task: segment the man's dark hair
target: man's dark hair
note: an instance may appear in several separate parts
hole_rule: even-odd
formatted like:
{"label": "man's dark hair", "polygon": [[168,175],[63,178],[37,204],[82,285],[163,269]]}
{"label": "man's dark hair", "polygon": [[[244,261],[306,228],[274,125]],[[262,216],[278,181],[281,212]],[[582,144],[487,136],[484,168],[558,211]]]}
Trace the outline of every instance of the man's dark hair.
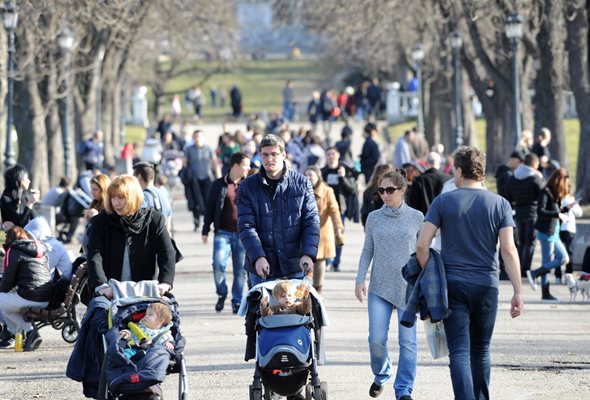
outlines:
{"label": "man's dark hair", "polygon": [[283,152],[285,151],[285,144],[283,140],[278,136],[273,134],[266,134],[268,135],[264,136],[260,143],[260,147],[261,149],[265,147],[274,146],[280,147],[279,148],[282,153]]}
{"label": "man's dark hair", "polygon": [[155,170],[154,165],[148,162],[139,162],[133,166],[133,172],[134,176],[139,176],[147,183],[155,181]]}
{"label": "man's dark hair", "polygon": [[464,178],[480,182],[484,180],[485,174],[486,159],[484,152],[472,146],[461,146],[454,152],[454,164],[455,168],[461,168],[462,174]]}
{"label": "man's dark hair", "polygon": [[69,177],[65,177],[65,176],[61,178],[58,184],[59,187],[64,188],[68,187],[71,183],[71,179]]}
{"label": "man's dark hair", "polygon": [[237,164],[237,165],[241,164],[244,159],[248,159],[248,157],[245,153],[241,152],[235,152],[237,153],[233,153],[230,157],[230,167],[234,167],[232,166]]}
{"label": "man's dark hair", "polygon": [[524,165],[531,167],[534,165],[538,165],[539,161],[539,160],[538,156],[534,153],[531,152],[531,153],[526,154],[524,158]]}

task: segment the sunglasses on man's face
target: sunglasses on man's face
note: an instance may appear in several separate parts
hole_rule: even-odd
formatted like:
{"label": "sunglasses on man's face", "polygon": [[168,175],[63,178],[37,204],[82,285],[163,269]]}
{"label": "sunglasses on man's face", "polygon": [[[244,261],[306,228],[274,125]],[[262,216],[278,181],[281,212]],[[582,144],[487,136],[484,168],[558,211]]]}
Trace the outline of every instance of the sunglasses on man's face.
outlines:
{"label": "sunglasses on man's face", "polygon": [[401,188],[391,186],[384,188],[382,187],[378,187],[378,190],[379,194],[383,195],[385,193],[389,194],[393,194],[396,191],[401,189]]}

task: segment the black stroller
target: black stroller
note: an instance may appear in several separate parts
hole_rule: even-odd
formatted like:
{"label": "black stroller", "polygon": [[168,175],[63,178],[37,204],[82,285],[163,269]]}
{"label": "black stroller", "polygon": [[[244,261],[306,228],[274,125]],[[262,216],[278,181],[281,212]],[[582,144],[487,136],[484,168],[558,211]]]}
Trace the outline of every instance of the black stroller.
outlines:
{"label": "black stroller", "polygon": [[[61,330],[62,338],[68,343],[73,343],[77,340],[82,318],[86,310],[86,306],[90,300],[90,293],[88,289],[88,282],[85,259],[86,258],[80,257],[72,263],[72,279],[68,282],[62,280],[54,283],[54,290],[53,297],[46,308],[31,307],[26,309],[24,316],[25,320],[32,322],[33,328],[36,332],[46,326],[50,326],[57,330]],[[40,335],[36,333],[30,337],[36,338]]]}
{"label": "black stroller", "polygon": [[[185,340],[180,331],[180,322],[176,298],[170,293],[166,293],[164,297],[128,297],[118,298],[112,301],[108,314],[109,331],[103,337],[103,348],[104,352],[98,388],[98,400],[110,400],[132,398],[143,393],[148,397],[154,393],[151,389],[160,384],[168,374],[179,373],[178,400],[188,400],[188,389],[187,374],[184,353]],[[129,322],[138,322],[143,316],[148,306],[155,302],[162,303],[169,306],[172,312],[173,319],[170,331],[174,339],[175,345],[174,351],[170,352],[161,347],[154,347],[148,351],[144,357],[138,360],[129,359],[123,356],[120,346],[119,329],[126,329]]]}
{"label": "black stroller", "polygon": [[[286,314],[261,317],[258,312],[261,298],[268,295],[276,282],[266,282],[252,288],[249,293],[246,308],[241,310],[241,314],[246,314],[246,329],[250,339],[255,334],[256,363],[253,381],[249,388],[249,400],[272,400],[284,395],[289,400],[307,399],[327,400],[327,383],[319,380],[318,364],[323,364],[323,335],[322,327],[327,325],[327,316],[319,300],[319,296],[312,287],[310,293],[312,300],[312,313],[307,315]],[[251,320],[254,320],[254,333],[249,327]],[[302,280],[290,280],[296,287]],[[246,360],[250,359],[246,350]]]}

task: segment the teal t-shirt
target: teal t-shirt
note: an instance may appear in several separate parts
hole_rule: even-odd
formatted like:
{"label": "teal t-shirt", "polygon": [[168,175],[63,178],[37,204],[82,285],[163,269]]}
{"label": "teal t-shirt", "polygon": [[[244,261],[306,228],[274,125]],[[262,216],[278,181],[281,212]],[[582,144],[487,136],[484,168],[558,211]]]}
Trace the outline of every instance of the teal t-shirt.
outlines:
{"label": "teal t-shirt", "polygon": [[515,226],[512,215],[512,209],[508,201],[500,196],[484,189],[472,188],[460,188],[453,191],[442,194],[436,197],[426,215],[425,220],[433,224],[441,229],[441,255],[443,259],[448,282],[468,282],[479,285],[497,287],[499,286],[497,253],[499,229]]}

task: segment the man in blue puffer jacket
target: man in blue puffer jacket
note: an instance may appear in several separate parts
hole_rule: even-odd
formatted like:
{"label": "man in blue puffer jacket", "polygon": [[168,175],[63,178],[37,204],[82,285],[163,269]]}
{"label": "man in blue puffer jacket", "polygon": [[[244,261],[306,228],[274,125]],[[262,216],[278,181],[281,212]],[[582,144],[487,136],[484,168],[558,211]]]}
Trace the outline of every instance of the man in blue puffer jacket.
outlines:
{"label": "man in blue puffer jacket", "polygon": [[287,168],[285,162],[286,154],[283,139],[271,134],[263,138],[260,144],[262,163],[260,172],[245,179],[239,188],[237,202],[239,235],[246,252],[246,266],[252,286],[267,280],[282,278],[301,279],[305,273],[312,272],[319,241],[319,215],[311,183],[305,176]]}

